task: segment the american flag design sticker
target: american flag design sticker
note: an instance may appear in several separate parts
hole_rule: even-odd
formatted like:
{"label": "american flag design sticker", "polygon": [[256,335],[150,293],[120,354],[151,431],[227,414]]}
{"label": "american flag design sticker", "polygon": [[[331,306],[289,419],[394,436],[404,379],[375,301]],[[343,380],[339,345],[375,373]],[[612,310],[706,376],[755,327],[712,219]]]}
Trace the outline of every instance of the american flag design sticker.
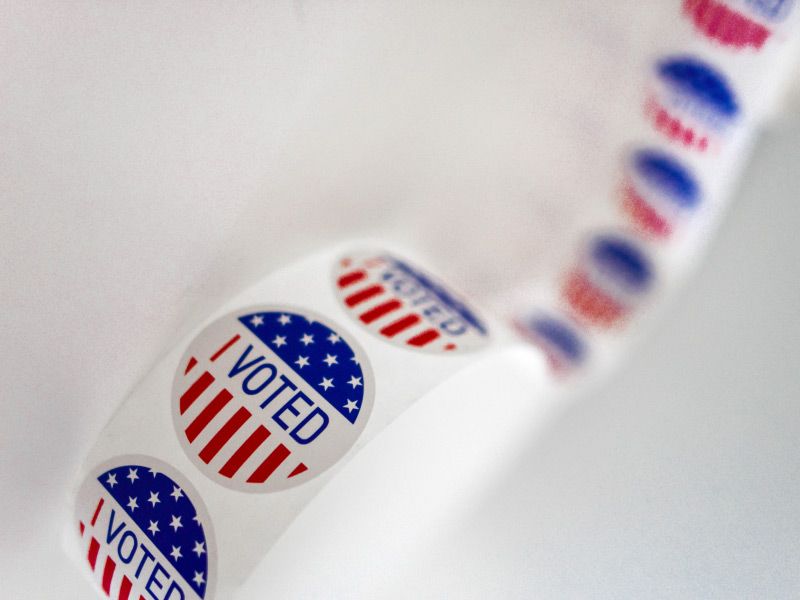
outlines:
{"label": "american flag design sticker", "polygon": [[668,140],[686,148],[701,152],[718,149],[741,113],[737,98],[725,76],[706,62],[690,55],[665,58],[657,63],[653,82],[645,104],[645,113],[655,130]]}
{"label": "american flag design sticker", "polygon": [[266,306],[245,309],[227,315],[208,326],[193,340],[178,366],[172,391],[172,408],[176,432],[186,453],[203,473],[221,485],[245,492],[269,492],[293,487],[309,480],[333,465],[352,447],[366,423],[372,408],[374,392],[373,376],[364,352],[339,329],[317,314],[295,308]]}
{"label": "american flag design sticker", "polygon": [[639,231],[658,238],[668,238],[676,228],[690,216],[700,203],[701,197],[698,183],[689,168],[667,153],[653,149],[644,149],[634,152],[627,166],[622,193],[623,198],[622,203],[624,211]]}
{"label": "american flag design sticker", "polygon": [[167,464],[150,457],[129,456],[115,459],[94,470],[81,487],[76,506],[76,529],[84,561],[95,583],[105,596],[117,600],[210,600],[213,596],[215,569],[215,547],[210,519],[194,488]]}
{"label": "american flag design sticker", "polygon": [[557,375],[565,375],[581,366],[586,359],[588,351],[586,343],[579,331],[564,319],[542,313],[515,319],[514,326],[524,339],[541,349],[544,353],[553,372]]}
{"label": "american flag design sticker", "polygon": [[409,262],[385,253],[371,252],[344,256],[338,263],[334,272],[334,288],[346,312],[359,324],[385,341],[406,349],[431,353],[453,353],[474,350],[485,346],[489,340],[489,332],[475,311],[445,286]]}
{"label": "american flag design sticker", "polygon": [[648,258],[638,245],[625,237],[614,234],[603,234],[591,240],[575,268],[570,271],[562,288],[562,295],[575,317],[589,324],[601,327],[608,327],[622,322],[641,301],[652,286],[654,279],[653,268]]}
{"label": "american flag design sticker", "polygon": [[774,34],[774,26],[787,18],[794,6],[796,0],[683,0],[683,12],[692,22],[697,31],[702,35],[718,45],[735,50],[749,49],[758,52]]}

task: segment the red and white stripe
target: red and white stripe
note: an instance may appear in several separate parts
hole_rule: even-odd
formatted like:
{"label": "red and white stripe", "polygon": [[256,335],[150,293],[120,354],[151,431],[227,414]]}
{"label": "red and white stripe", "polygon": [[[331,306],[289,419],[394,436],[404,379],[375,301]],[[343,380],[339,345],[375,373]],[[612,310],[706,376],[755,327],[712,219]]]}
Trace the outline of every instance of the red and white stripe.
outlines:
{"label": "red and white stripe", "polygon": [[[184,371],[186,386],[179,400],[178,410],[182,418],[184,435],[200,460],[211,466],[224,478],[256,485],[264,484],[271,476],[293,478],[309,469],[303,462],[291,461],[291,451],[282,443],[272,441],[272,432],[256,419],[249,408],[234,400],[234,395],[224,386],[220,384],[208,369],[197,368],[201,360],[190,356]],[[220,347],[207,359],[212,364],[242,340],[238,333]]]}
{"label": "red and white stripe", "polygon": [[[363,267],[346,269],[337,279],[336,284],[341,294],[345,307],[354,314],[360,321],[385,338],[401,342],[413,348],[424,348],[451,351],[457,348],[455,344],[443,338],[442,334],[428,323],[418,312],[407,306],[405,302],[390,292],[377,278],[374,269],[383,265],[384,261],[380,258],[363,262]],[[350,266],[347,260],[344,266]]]}

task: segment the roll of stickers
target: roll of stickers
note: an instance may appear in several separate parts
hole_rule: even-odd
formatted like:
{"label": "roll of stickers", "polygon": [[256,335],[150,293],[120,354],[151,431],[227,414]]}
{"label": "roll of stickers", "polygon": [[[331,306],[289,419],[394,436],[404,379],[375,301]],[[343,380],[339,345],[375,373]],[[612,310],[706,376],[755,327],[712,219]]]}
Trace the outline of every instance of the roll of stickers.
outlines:
{"label": "roll of stickers", "polygon": [[[776,49],[785,37],[795,4],[790,0],[685,0],[677,14],[708,48],[699,53],[694,46],[666,54],[654,63],[650,85],[643,93],[644,117],[653,137],[628,154],[618,191],[609,191],[610,222],[589,235],[556,281],[544,285],[548,291],[515,312],[511,320],[518,337],[481,312],[415,261],[370,243],[351,244],[324,252],[270,276],[226,304],[167,355],[123,403],[88,456],[74,490],[74,519],[68,530],[71,551],[100,594],[121,600],[174,600],[230,598],[275,541],[336,470],[416,400],[456,374],[525,339],[546,356],[553,384],[562,385],[615,342],[628,338],[631,324],[658,298],[707,239],[724,207],[727,187],[760,117],[759,68],[767,78]],[[739,60],[748,60],[750,79],[743,85],[735,71]]]}
{"label": "roll of stickers", "polygon": [[162,360],[124,403],[103,432],[86,461],[75,496],[74,521],[70,526],[73,554],[103,594],[122,600],[156,598],[167,600],[228,598],[295,516],[347,459],[422,395],[461,370],[513,343],[513,337],[473,308],[437,278],[397,253],[372,250],[368,244],[333,249],[274,274],[228,303]]}

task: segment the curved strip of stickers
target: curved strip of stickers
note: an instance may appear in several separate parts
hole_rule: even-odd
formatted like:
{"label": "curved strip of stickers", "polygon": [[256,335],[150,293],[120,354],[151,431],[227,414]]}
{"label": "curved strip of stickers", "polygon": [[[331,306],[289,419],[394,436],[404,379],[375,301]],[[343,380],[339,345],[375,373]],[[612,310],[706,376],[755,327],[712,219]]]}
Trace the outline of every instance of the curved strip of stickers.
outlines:
{"label": "curved strip of stickers", "polygon": [[[277,538],[338,467],[424,393],[488,355],[513,345],[512,337],[422,267],[395,253],[349,244],[321,254],[272,275],[228,303],[160,363],[121,406],[86,460],[71,527],[74,553],[101,596],[127,600],[175,600],[229,598]],[[683,52],[658,60],[645,101],[647,121],[660,140],[637,148],[626,161],[615,213],[618,224],[590,237],[560,279],[555,305],[529,307],[512,320],[517,333],[544,353],[558,382],[585,368],[600,341],[617,337],[652,298],[662,282],[661,261],[680,245],[678,232],[708,235],[696,222],[705,208],[705,228],[724,202],[709,198],[714,178],[732,177],[730,155],[740,150],[753,122],[729,76],[706,58]],[[684,0],[683,13],[714,50],[761,50],[795,7],[792,0]]]}
{"label": "curved strip of stickers", "polygon": [[[697,37],[686,48],[655,61],[644,97],[644,118],[656,139],[633,149],[625,161],[621,181],[613,200],[617,209],[610,218],[617,223],[611,230],[590,236],[574,260],[563,267],[557,300],[547,302],[521,302],[522,307],[512,307],[512,320],[520,336],[546,353],[556,382],[565,382],[566,376],[585,372],[588,364],[600,362],[596,354],[610,355],[612,347],[624,344],[631,320],[645,312],[644,307],[666,295],[664,287],[706,243],[726,204],[730,180],[736,178],[761,116],[758,111],[769,105],[769,96],[778,86],[769,85],[780,54],[765,52],[766,46],[777,47],[785,40],[790,16],[796,29],[796,2],[792,0],[682,0],[682,17],[689,20]],[[748,73],[745,86],[739,67]]]}
{"label": "curved strip of stickers", "polygon": [[228,598],[304,506],[344,461],[422,395],[483,357],[515,343],[514,336],[487,320],[450,288],[413,261],[392,252],[350,245],[315,256],[276,273],[234,299],[172,351],[123,404],[88,457],[76,511],[81,525],[77,555],[105,593],[116,598],[177,600]]}

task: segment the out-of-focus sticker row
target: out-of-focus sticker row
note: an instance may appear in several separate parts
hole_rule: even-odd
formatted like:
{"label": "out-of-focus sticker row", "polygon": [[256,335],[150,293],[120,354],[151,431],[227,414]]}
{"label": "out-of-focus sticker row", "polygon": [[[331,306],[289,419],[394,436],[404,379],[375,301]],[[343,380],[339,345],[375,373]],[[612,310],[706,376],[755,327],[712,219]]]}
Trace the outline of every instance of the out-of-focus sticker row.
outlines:
{"label": "out-of-focus sticker row", "polygon": [[553,374],[560,379],[575,373],[591,362],[593,351],[606,340],[617,340],[662,286],[661,259],[680,246],[686,232],[700,233],[697,216],[703,211],[720,210],[725,198],[708,198],[720,178],[732,176],[726,170],[732,152],[736,152],[732,139],[755,125],[754,115],[746,113],[754,98],[742,98],[732,81],[738,58],[745,54],[763,61],[759,73],[768,74],[774,59],[762,51],[769,45],[784,42],[795,5],[794,0],[683,0],[675,19],[689,25],[694,39],[707,46],[701,57],[688,49],[665,55],[655,61],[643,95],[643,116],[654,140],[634,148],[626,157],[614,199],[618,224],[585,238],[574,259],[564,267],[557,283],[558,297],[553,303],[539,302],[522,309],[513,318],[514,329],[525,339],[540,348],[548,358]]}
{"label": "out-of-focus sticker row", "polygon": [[[164,401],[171,403],[175,434],[185,454],[200,473],[218,485],[241,492],[276,492],[303,484],[340,462],[358,440],[374,406],[376,385],[369,358],[354,335],[330,316],[295,306],[258,305],[233,311],[207,326],[192,340],[177,366],[172,390],[164,390]],[[695,225],[698,213],[709,207],[712,178],[727,176],[717,165],[731,149],[731,138],[754,121],[724,70],[706,58],[678,52],[656,60],[644,94],[642,114],[656,141],[636,146],[625,158],[614,201],[617,224],[588,236],[559,276],[554,304],[528,307],[513,319],[516,332],[543,351],[555,377],[571,375],[590,361],[598,339],[620,337],[661,286],[660,259],[679,244],[683,234]],[[217,552],[212,521],[199,494],[181,472],[154,457],[118,456],[90,471],[80,490],[76,507],[76,531],[88,571],[104,596],[125,600],[197,600],[215,597]],[[448,356],[476,350],[489,344],[489,331],[474,309],[449,288],[412,263],[387,253],[366,251],[342,257],[333,267],[331,287],[345,318],[376,342],[398,351]],[[713,50],[739,55],[746,50],[757,53],[781,38],[781,31],[794,7],[794,0],[683,0],[679,15]]]}

